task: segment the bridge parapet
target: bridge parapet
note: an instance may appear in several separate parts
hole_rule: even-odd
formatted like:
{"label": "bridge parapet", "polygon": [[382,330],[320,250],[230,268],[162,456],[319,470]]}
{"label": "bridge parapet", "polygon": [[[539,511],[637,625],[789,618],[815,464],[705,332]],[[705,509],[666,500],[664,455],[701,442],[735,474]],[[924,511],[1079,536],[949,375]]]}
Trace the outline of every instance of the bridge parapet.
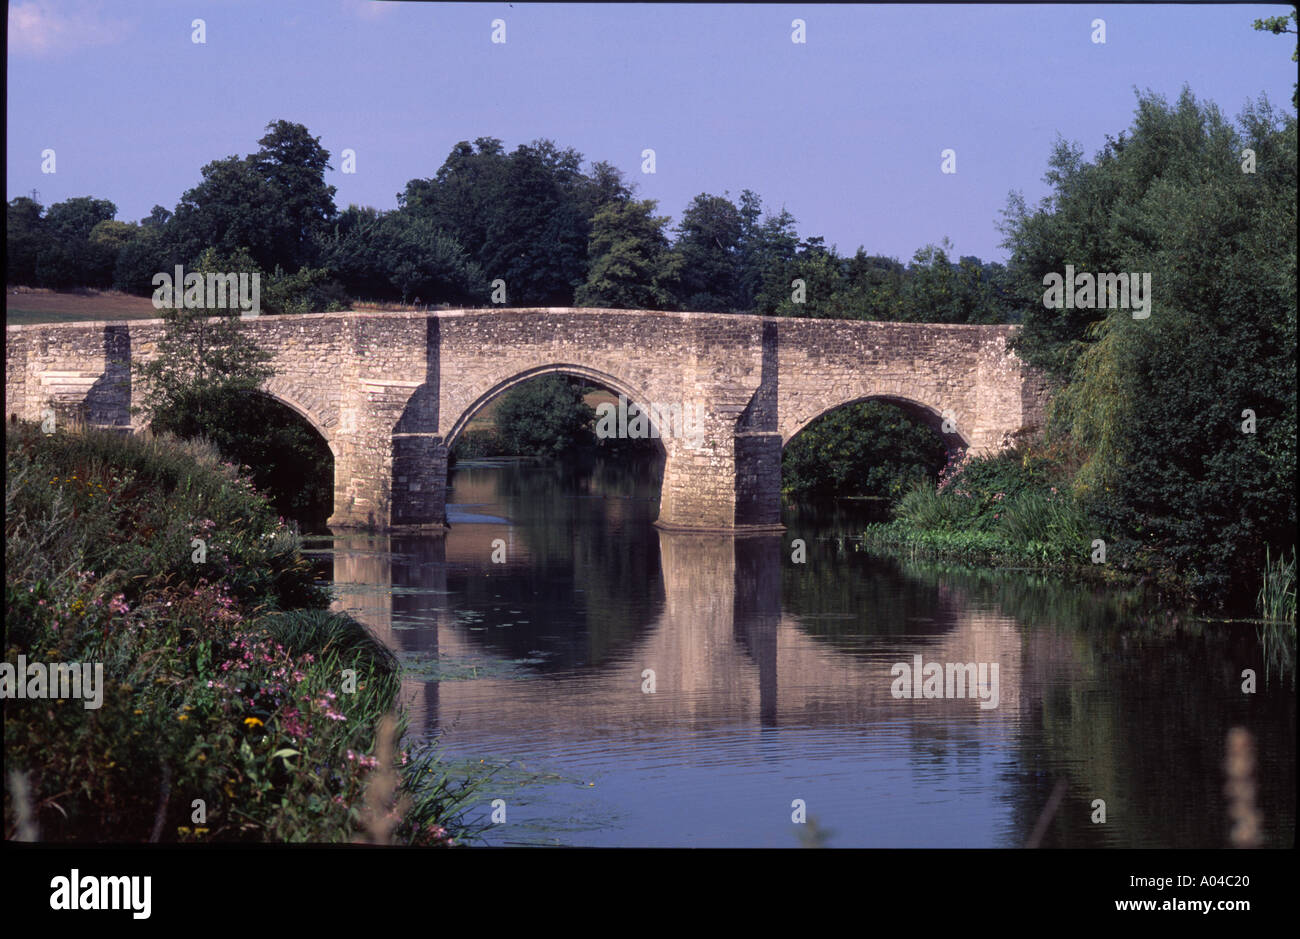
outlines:
{"label": "bridge parapet", "polygon": [[[1014,327],[767,318],[741,315],[555,308],[342,313],[257,317],[243,321],[257,343],[272,353],[273,375],[264,392],[297,411],[321,434],[334,454],[335,508],[331,525],[395,530],[445,525],[446,454],[474,414],[501,391],[537,375],[556,372],[586,376],[639,404],[696,409],[703,417],[698,439],[662,438],[666,457],[659,520],[664,528],[721,531],[779,529],[781,452],[785,444],[820,415],[854,401],[881,398],[901,403],[931,421],[955,445],[986,452],[1006,445],[1017,431],[1040,424],[1047,390],[1042,379],[1007,350]],[[141,391],[131,366],[156,356],[162,320],[7,327],[5,413],[36,421],[47,406],[103,426],[139,430]]]}

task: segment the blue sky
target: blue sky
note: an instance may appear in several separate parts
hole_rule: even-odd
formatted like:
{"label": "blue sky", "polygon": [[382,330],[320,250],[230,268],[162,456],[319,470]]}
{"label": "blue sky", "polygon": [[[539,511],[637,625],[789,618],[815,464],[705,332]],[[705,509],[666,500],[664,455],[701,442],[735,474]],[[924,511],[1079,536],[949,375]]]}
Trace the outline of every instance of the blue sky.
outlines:
{"label": "blue sky", "polygon": [[[209,160],[254,151],[267,123],[281,118],[304,123],[331,153],[337,203],[392,208],[408,179],[433,175],[456,141],[493,135],[512,148],[542,136],[616,165],[675,222],[694,194],[754,189],[769,208],[788,208],[802,236],[821,234],[830,244],[908,259],[918,247],[948,236],[958,253],[1002,260],[997,220],[1013,188],[1034,201],[1046,191],[1041,179],[1056,135],[1080,143],[1089,156],[1132,121],[1135,86],[1175,98],[1184,83],[1232,117],[1261,93],[1288,113],[1296,72],[1293,37],[1254,32],[1252,20],[1289,11],[1283,5],[796,5],[377,3],[360,0],[236,0],[178,3],[146,0],[19,2],[9,11],[7,197],[38,191],[44,205],[81,194],[111,199],[124,219],[140,219],[157,203],[171,209]],[[356,174],[339,173],[343,148],[356,150]],[[957,151],[957,173],[939,172],[944,148]],[[641,173],[643,149],[656,151],[656,174]],[[41,152],[55,149],[56,173],[41,173]],[[806,21],[806,44],[790,41],[795,17]],[[491,42],[492,20],[506,20],[505,44]],[[206,44],[191,42],[194,18],[205,19]],[[1106,44],[1091,42],[1095,18],[1106,20]]]}

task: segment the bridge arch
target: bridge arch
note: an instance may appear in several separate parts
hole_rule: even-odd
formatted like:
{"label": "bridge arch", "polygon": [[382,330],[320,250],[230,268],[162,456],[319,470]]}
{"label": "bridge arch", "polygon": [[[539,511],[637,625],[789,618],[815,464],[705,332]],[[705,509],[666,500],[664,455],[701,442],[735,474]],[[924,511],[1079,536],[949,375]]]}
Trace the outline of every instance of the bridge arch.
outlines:
{"label": "bridge arch", "polygon": [[302,402],[294,392],[283,383],[272,379],[261,387],[253,390],[253,394],[271,400],[288,408],[302,418],[322,439],[328,447],[336,462],[340,459],[341,453],[338,443],[322,418]]}
{"label": "bridge arch", "polygon": [[668,402],[654,402],[647,391],[635,389],[631,383],[595,368],[569,363],[551,363],[525,369],[497,382],[490,388],[481,394],[459,414],[446,436],[445,445],[449,452],[463,434],[469,423],[477,413],[491,401],[510,389],[533,379],[550,374],[570,375],[591,381],[627,398],[629,405],[634,404],[646,411],[653,433],[652,438],[657,439],[661,452],[667,452],[662,429],[658,424],[650,405]]}
{"label": "bridge arch", "polygon": [[954,423],[957,429],[951,433],[943,431],[944,415],[940,409],[911,397],[895,393],[870,393],[846,399],[842,402],[826,405],[801,422],[798,427],[782,434],[782,450],[824,416],[851,405],[871,401],[876,401],[897,406],[911,417],[918,419],[929,427],[942,438],[950,450],[967,450],[972,446],[968,434],[962,434],[960,416],[955,416]]}

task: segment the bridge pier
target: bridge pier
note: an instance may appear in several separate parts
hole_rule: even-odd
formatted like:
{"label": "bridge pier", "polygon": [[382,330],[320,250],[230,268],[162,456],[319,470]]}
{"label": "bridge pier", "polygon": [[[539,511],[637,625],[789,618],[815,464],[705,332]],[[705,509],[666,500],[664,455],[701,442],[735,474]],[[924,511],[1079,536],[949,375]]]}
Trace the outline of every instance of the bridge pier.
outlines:
{"label": "bridge pier", "polygon": [[784,530],[780,517],[781,440],[778,433],[737,434],[733,422],[709,420],[706,433],[698,446],[692,447],[681,441],[666,441],[667,456],[662,483],[659,515],[655,527],[669,531],[721,532],[778,532]]}

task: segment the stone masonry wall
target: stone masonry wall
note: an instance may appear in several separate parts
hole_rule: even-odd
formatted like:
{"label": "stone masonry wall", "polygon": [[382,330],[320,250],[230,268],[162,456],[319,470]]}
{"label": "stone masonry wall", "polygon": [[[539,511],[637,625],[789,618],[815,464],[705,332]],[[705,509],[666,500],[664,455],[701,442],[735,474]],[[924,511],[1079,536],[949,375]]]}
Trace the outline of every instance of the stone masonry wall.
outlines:
{"label": "stone masonry wall", "polygon": [[[564,371],[608,386],[637,404],[700,409],[704,416],[702,441],[664,435],[665,465],[659,520],[660,527],[700,530],[765,530],[779,527],[780,458],[783,445],[818,416],[846,403],[876,397],[898,400],[955,425],[953,441],[983,451],[1005,446],[1016,431],[1041,423],[1047,392],[1044,381],[1006,350],[1015,327],[776,319],[752,316],[587,309],[498,309],[399,313],[350,313],[259,317],[244,321],[257,342],[272,353],[275,373],[263,390],[301,414],[324,437],[335,457],[335,526],[404,529],[444,525],[446,454],[477,410],[503,390],[539,374]],[[130,407],[141,399],[129,365],[155,356],[161,320],[8,327],[6,333],[5,413],[36,421],[48,406],[64,419],[76,416],[101,426],[140,429]]]}

